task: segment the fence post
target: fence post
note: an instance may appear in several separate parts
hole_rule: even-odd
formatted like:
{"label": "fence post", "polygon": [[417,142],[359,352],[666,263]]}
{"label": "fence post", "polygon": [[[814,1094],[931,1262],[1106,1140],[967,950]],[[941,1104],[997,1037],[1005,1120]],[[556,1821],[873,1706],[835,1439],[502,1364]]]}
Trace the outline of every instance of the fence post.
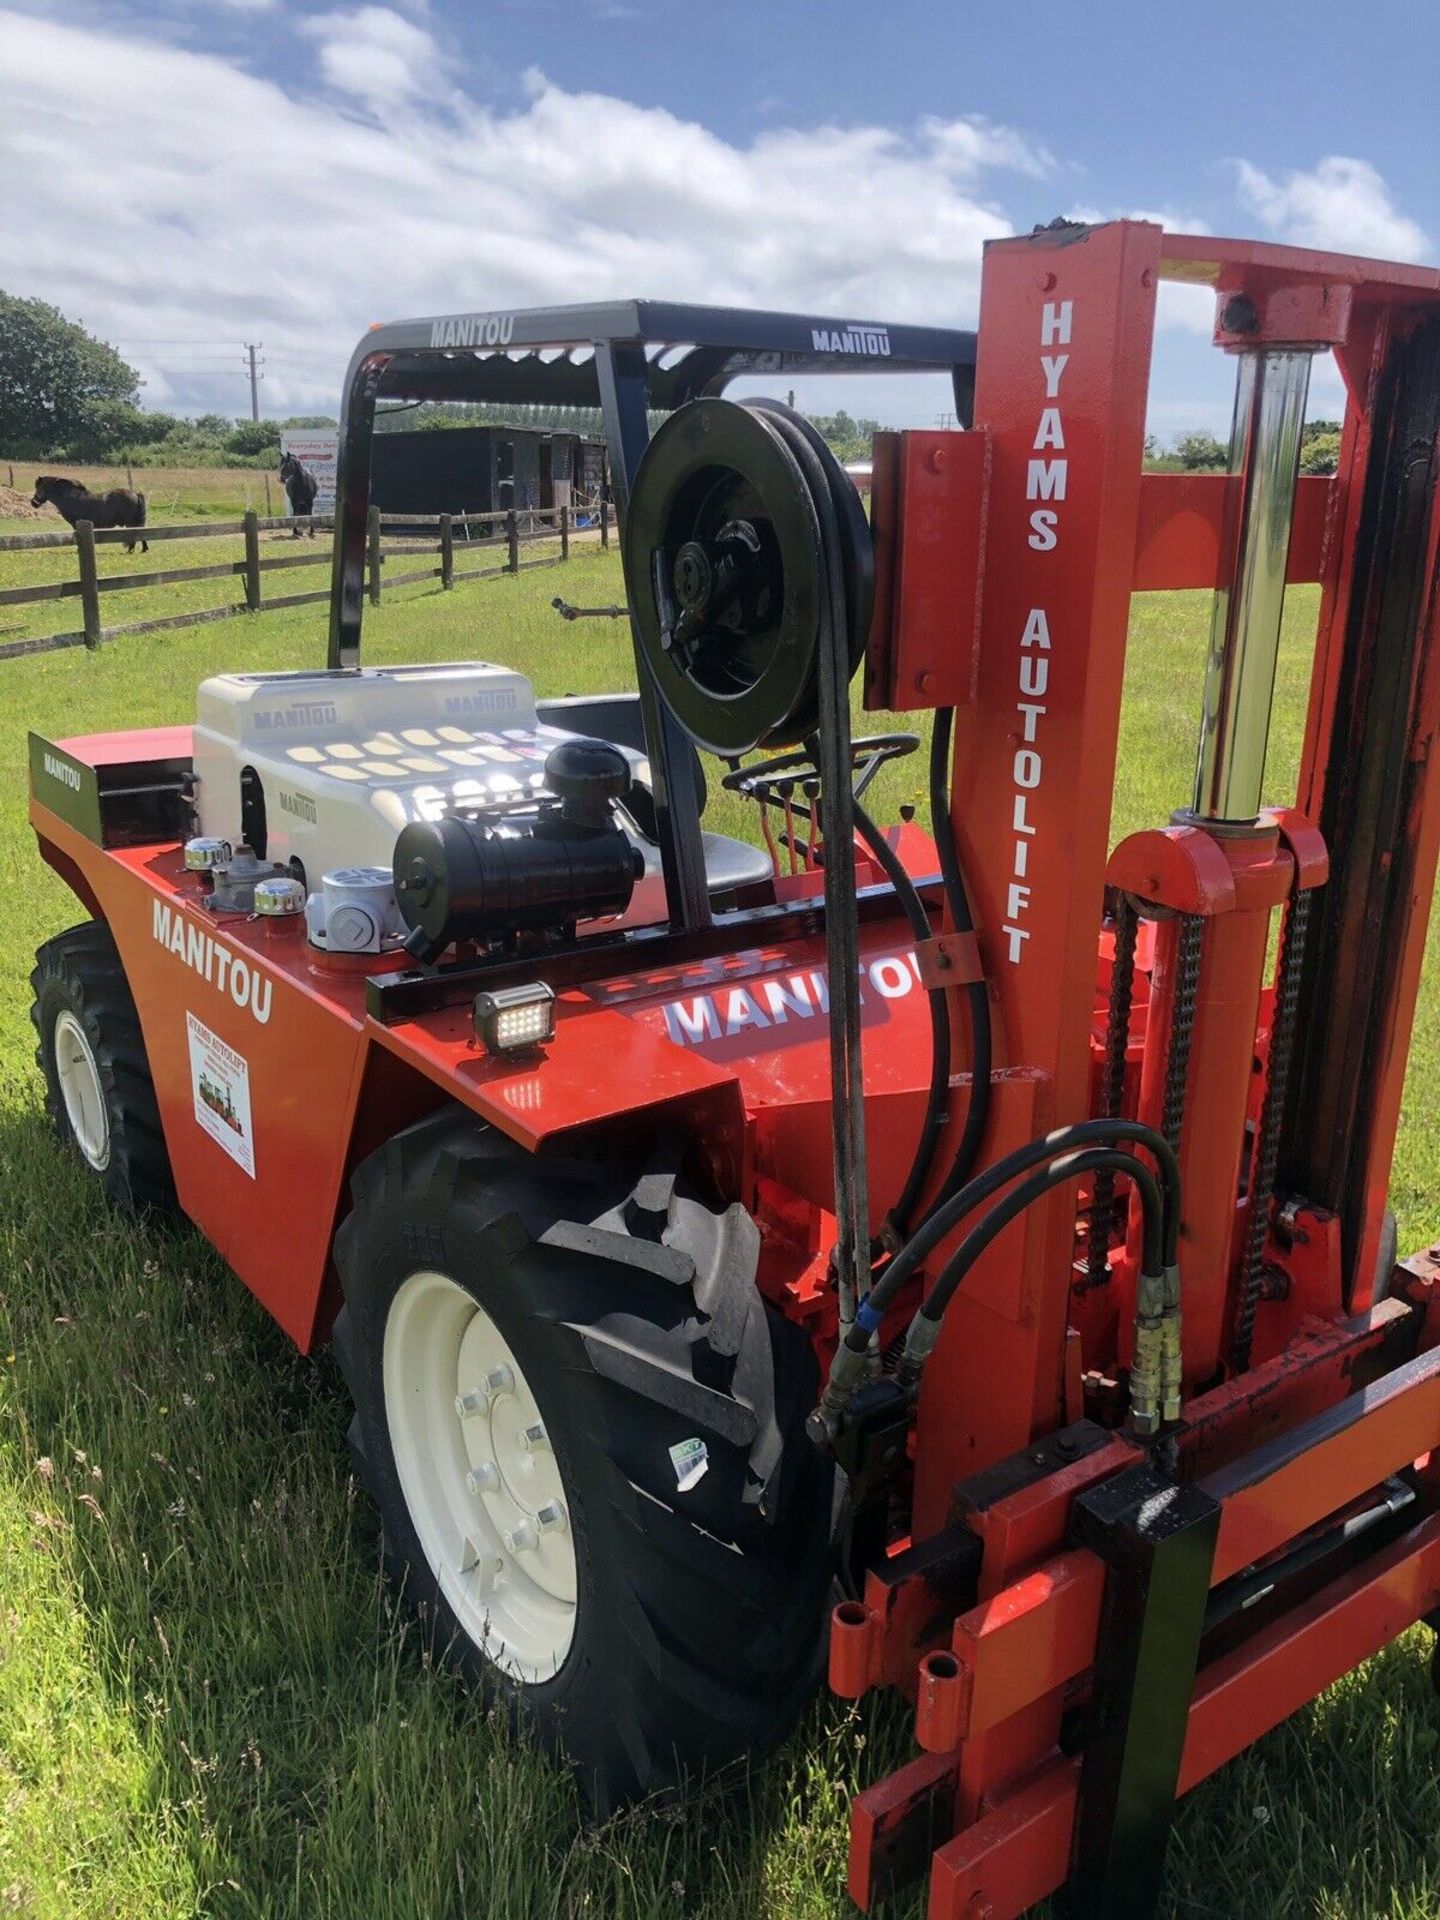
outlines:
{"label": "fence post", "polygon": [[452,516],[448,513],[440,515],[440,576],[442,589],[450,590],[453,584],[453,560],[454,562]]}
{"label": "fence post", "polygon": [[570,521],[568,504],[562,504],[560,511],[560,522],[561,556],[562,561],[568,561],[569,555],[569,529]]}
{"label": "fence post", "polygon": [[609,548],[609,505],[608,498],[602,496],[600,507],[600,518],[601,544],[602,548]]}
{"label": "fence post", "polygon": [[86,646],[93,649],[99,646],[101,639],[100,597],[97,576],[96,552],[93,523],[82,520],[75,523],[74,534],[81,591],[83,629]]}
{"label": "fence post", "polygon": [[261,583],[258,514],[254,509],[247,509],[243,516],[244,536],[244,588],[246,609],[252,612],[259,611],[261,607]]}
{"label": "fence post", "polygon": [[380,604],[381,586],[381,535],[380,510],[373,505],[369,510],[367,524],[367,541],[369,576],[369,600],[372,607]]}
{"label": "fence post", "polygon": [[518,520],[516,511],[512,508],[508,513],[506,519],[506,528],[508,544],[508,570],[513,573],[519,573],[519,543]]}

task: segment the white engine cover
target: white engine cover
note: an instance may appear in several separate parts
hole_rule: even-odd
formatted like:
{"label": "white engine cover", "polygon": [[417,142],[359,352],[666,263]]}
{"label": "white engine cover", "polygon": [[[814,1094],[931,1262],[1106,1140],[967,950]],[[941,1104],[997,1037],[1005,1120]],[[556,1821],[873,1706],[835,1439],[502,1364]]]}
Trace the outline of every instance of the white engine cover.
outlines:
{"label": "white engine cover", "polygon": [[[391,868],[396,835],[411,820],[437,818],[452,806],[525,794],[542,785],[545,758],[569,732],[536,724],[533,688],[525,676],[481,662],[338,671],[219,675],[201,683],[193,745],[200,833],[242,843],[242,773],[252,768],[264,794],[267,859],[282,866],[297,858],[311,890],[337,868]],[[641,923],[665,917],[658,848],[634,834],[647,862],[624,922]],[[644,769],[643,757],[627,753],[635,767]]]}
{"label": "white engine cover", "polygon": [[259,777],[265,800],[267,858],[282,864],[298,857],[313,888],[334,868],[390,865],[396,835],[409,820],[436,816],[450,803],[525,790],[539,783],[547,748],[536,741],[533,687],[523,676],[493,665],[463,663],[333,672],[219,675],[202,683],[199,693],[193,753],[202,833],[222,832],[238,846],[241,839],[241,773],[250,766]]}
{"label": "white engine cover", "polygon": [[[404,824],[489,799],[524,796],[541,786],[548,753],[572,732],[537,722],[533,685],[519,673],[479,662],[328,671],[218,675],[201,683],[193,742],[199,835],[223,838],[238,848],[244,839],[241,777],[251,768],[265,797],[265,858],[281,867],[298,859],[310,891],[335,869],[392,867],[395,840]],[[756,848],[708,832],[702,840],[711,889],[719,892],[769,874],[769,862]],[[659,848],[624,815],[622,823],[646,862],[625,916],[609,926],[647,924],[665,919],[666,904]],[[641,781],[650,779],[645,756],[622,747]]]}

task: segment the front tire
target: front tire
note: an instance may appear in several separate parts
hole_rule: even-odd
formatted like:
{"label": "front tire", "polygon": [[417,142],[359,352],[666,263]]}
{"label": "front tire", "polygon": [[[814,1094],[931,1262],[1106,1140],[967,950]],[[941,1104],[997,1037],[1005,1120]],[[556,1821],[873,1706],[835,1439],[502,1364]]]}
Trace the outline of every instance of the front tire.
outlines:
{"label": "front tire", "polygon": [[110,929],[102,921],[90,921],[58,935],[39,949],[31,979],[33,998],[31,1018],[37,1033],[36,1061],[45,1080],[47,1110],[62,1141],[71,1148],[101,1185],[110,1203],[123,1212],[174,1211],[177,1200],[139,1019]]}
{"label": "front tire", "polygon": [[803,1437],[816,1375],[807,1340],[765,1306],[753,1284],[759,1236],[744,1209],[706,1206],[673,1175],[596,1157],[535,1159],[467,1114],[448,1109],[402,1134],[360,1168],[335,1250],[345,1292],[334,1345],[356,1407],[350,1436],[357,1468],[381,1514],[386,1564],[444,1647],[575,1766],[584,1794],[600,1814],[774,1745],[786,1732],[817,1678],[829,1573],[834,1470]]}

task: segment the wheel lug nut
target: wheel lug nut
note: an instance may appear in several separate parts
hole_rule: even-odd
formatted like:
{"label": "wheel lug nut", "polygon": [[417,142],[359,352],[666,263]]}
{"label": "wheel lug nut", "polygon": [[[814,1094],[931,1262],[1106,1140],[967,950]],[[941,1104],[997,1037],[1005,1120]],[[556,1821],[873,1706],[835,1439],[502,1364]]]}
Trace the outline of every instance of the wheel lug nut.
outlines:
{"label": "wheel lug nut", "polygon": [[466,1474],[465,1483],[468,1491],[475,1495],[499,1490],[500,1478],[497,1467],[492,1462],[484,1462]]}
{"label": "wheel lug nut", "polygon": [[533,1453],[548,1449],[549,1445],[548,1435],[543,1425],[538,1423],[525,1429],[523,1435],[524,1444],[527,1451]]}
{"label": "wheel lug nut", "polygon": [[463,1420],[483,1413],[487,1410],[490,1396],[484,1388],[476,1388],[457,1395],[454,1402],[454,1406],[457,1417]]}
{"label": "wheel lug nut", "polygon": [[522,1520],[513,1528],[506,1531],[503,1536],[504,1543],[508,1551],[515,1553],[534,1549],[539,1543],[539,1537],[534,1525],[527,1520]]}
{"label": "wheel lug nut", "polygon": [[510,1367],[501,1365],[490,1370],[486,1376],[486,1385],[492,1394],[500,1394],[512,1391],[514,1386],[514,1377]]}
{"label": "wheel lug nut", "polygon": [[568,1518],[563,1503],[551,1500],[537,1510],[536,1519],[538,1526],[543,1533],[566,1528]]}

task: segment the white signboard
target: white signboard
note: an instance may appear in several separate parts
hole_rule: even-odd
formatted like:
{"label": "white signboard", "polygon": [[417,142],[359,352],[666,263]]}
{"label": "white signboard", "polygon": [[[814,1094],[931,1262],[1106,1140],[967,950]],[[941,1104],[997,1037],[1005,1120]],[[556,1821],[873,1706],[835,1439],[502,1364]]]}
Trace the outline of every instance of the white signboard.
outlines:
{"label": "white signboard", "polygon": [[246,1059],[187,1011],[188,1042],[195,1116],[198,1125],[253,1179],[255,1168],[248,1066]]}
{"label": "white signboard", "polygon": [[328,515],[334,511],[339,436],[337,429],[281,430],[281,454],[291,453],[315,479],[318,486],[312,512]]}

